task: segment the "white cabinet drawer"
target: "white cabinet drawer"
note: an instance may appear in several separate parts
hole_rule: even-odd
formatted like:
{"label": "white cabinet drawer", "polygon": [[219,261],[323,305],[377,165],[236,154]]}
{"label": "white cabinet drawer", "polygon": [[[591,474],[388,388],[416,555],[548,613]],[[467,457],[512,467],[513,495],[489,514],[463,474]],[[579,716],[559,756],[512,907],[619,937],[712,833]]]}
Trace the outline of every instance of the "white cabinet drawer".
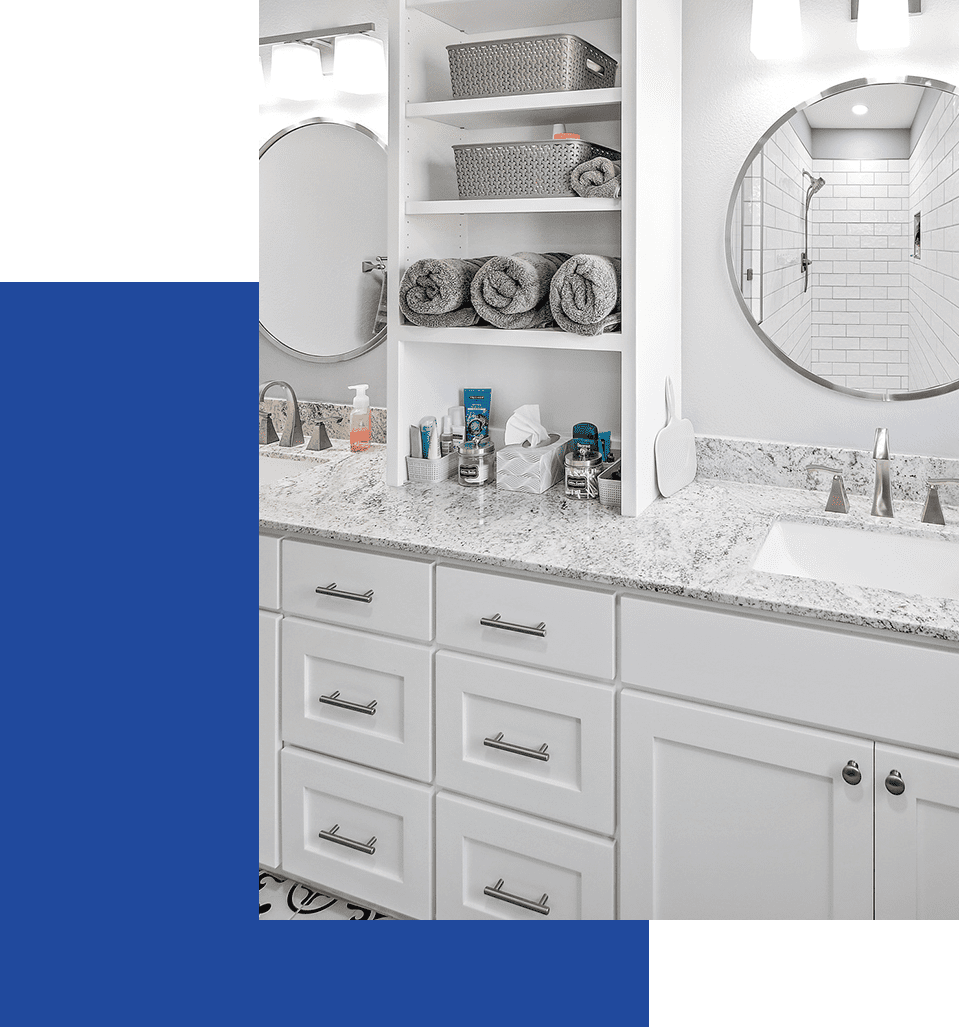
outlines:
{"label": "white cabinet drawer", "polygon": [[432,837],[431,796],[430,788],[286,747],[281,753],[283,870],[312,882],[418,919],[432,919],[431,871]]}
{"label": "white cabinet drawer", "polygon": [[260,535],[259,540],[259,606],[266,609],[278,610],[280,606],[279,570],[280,556],[280,539]]}
{"label": "white cabinet drawer", "polygon": [[[436,799],[436,855],[437,861],[436,920],[494,919],[501,920],[614,920],[614,842],[442,793]],[[517,904],[517,900],[539,908]]]}
{"label": "white cabinet drawer", "polygon": [[[429,641],[432,637],[432,565],[428,563],[301,542],[287,539],[283,541],[283,565],[282,596],[284,612],[291,613],[360,629],[408,637],[416,640]],[[327,588],[334,585],[333,594],[317,593],[317,588]]]}
{"label": "white cabinet drawer", "polygon": [[282,625],[282,739],[298,746],[428,782],[432,776],[431,650],[426,647],[287,617]]}
{"label": "white cabinet drawer", "polygon": [[[437,568],[437,642],[487,655],[592,677],[611,679],[614,675],[614,594],[587,589],[442,566]],[[498,626],[480,623],[496,619]]]}
{"label": "white cabinet drawer", "polygon": [[614,693],[612,688],[442,651],[436,656],[437,698],[436,725],[437,785],[607,834],[614,832]]}
{"label": "white cabinet drawer", "polygon": [[850,635],[825,627],[779,622],[753,615],[626,596],[621,601],[622,646],[621,667],[623,682],[649,689],[874,738],[959,754],[959,718],[942,714],[955,709],[956,683],[959,679],[959,649],[930,648],[906,641]]}

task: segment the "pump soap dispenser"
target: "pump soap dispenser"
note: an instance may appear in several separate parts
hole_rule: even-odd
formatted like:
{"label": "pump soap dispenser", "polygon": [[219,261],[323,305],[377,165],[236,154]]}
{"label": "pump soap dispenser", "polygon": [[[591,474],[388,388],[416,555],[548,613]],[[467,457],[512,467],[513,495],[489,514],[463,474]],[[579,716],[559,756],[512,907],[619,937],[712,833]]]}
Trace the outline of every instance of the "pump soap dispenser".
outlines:
{"label": "pump soap dispenser", "polygon": [[370,401],[366,393],[369,384],[359,384],[348,387],[356,391],[350,421],[350,447],[353,452],[362,452],[369,448],[371,435],[370,416]]}

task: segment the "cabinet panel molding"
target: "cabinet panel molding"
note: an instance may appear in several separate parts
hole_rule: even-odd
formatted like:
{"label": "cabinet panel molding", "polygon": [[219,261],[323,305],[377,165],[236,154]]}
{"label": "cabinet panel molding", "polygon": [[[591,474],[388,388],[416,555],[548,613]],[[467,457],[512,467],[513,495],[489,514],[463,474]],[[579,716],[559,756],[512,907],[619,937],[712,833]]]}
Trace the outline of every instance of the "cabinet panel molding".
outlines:
{"label": "cabinet panel molding", "polygon": [[[621,778],[621,919],[871,919],[873,915],[872,872],[872,742],[786,725],[624,690],[621,696],[620,726]],[[854,786],[843,779],[842,770],[851,760],[858,764],[862,779]]]}
{"label": "cabinet panel molding", "polygon": [[[876,919],[934,919],[959,920],[959,760],[877,743],[875,781],[876,845]],[[889,782],[894,787],[903,786],[901,794],[890,793],[885,781],[895,770],[900,778]]]}

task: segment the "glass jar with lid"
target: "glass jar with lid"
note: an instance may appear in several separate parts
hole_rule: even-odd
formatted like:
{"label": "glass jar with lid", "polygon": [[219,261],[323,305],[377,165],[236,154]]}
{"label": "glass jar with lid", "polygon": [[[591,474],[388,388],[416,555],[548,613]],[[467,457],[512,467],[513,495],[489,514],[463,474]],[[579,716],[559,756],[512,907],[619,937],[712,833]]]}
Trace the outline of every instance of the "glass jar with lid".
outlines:
{"label": "glass jar with lid", "polygon": [[469,487],[489,485],[495,482],[495,452],[493,443],[487,435],[471,441],[455,442],[458,458],[458,472],[457,477],[459,484]]}

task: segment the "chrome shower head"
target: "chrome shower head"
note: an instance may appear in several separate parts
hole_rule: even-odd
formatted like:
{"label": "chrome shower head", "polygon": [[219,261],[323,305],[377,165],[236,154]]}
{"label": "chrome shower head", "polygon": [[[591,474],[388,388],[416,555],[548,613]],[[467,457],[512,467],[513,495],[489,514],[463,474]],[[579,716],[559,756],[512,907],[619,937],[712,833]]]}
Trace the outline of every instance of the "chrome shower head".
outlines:
{"label": "chrome shower head", "polygon": [[807,189],[806,198],[808,203],[809,199],[825,185],[825,180],[821,177],[815,178],[810,172],[803,170],[802,175],[810,179],[810,183]]}

